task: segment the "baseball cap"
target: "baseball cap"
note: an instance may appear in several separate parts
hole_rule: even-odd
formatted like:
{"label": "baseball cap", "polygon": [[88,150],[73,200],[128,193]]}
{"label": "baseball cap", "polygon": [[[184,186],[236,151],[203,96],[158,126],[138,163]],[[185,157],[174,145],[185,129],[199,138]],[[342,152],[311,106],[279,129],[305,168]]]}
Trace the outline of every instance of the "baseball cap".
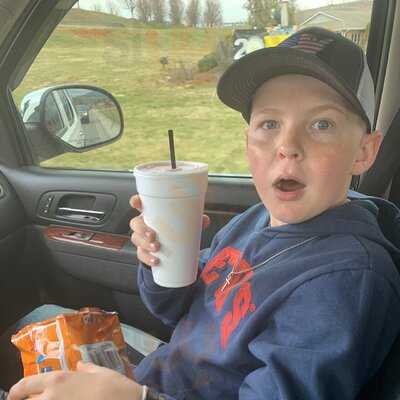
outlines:
{"label": "baseball cap", "polygon": [[359,114],[367,124],[369,133],[373,125],[375,106],[374,85],[364,52],[358,45],[341,35],[323,28],[315,27],[309,27],[294,33],[276,47],[260,49],[246,55],[229,66],[218,82],[217,93],[221,101],[231,108],[240,112],[248,123],[250,119],[252,99],[258,87],[272,77],[288,74],[300,74],[313,77],[327,84],[334,89],[351,104],[355,112]]}

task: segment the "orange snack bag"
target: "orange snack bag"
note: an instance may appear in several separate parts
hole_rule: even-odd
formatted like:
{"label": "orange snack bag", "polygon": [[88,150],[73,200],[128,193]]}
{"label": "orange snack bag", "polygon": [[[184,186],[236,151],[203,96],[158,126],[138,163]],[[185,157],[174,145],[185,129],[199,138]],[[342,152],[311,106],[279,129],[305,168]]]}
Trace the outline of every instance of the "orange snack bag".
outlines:
{"label": "orange snack bag", "polygon": [[12,337],[11,341],[21,352],[21,356],[24,369],[24,376],[28,376],[56,370],[74,371],[79,360],[93,363],[101,366],[110,368],[132,378],[129,361],[126,355],[126,348],[118,316],[116,312],[106,312],[96,308],[84,308],[77,312],[60,315],[42,322],[31,324],[25,327]]}

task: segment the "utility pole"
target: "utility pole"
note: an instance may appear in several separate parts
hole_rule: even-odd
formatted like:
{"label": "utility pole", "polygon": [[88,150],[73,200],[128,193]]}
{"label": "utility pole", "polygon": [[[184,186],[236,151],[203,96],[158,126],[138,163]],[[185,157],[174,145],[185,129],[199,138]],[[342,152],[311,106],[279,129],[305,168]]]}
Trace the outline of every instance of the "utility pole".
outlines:
{"label": "utility pole", "polygon": [[282,27],[287,27],[289,24],[289,17],[288,4],[288,0],[281,0],[281,20],[280,22]]}

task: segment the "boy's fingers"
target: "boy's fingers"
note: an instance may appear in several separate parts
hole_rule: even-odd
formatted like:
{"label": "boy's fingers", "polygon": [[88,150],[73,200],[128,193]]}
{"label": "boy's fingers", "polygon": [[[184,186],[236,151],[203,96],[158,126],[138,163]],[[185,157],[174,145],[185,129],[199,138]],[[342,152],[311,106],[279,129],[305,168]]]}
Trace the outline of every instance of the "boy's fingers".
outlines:
{"label": "boy's fingers", "polygon": [[207,228],[210,224],[210,219],[208,215],[203,215],[202,220],[202,227],[203,229]]}
{"label": "boy's fingers", "polygon": [[143,248],[139,247],[137,249],[137,255],[139,260],[144,263],[152,267],[155,266],[157,266],[159,263],[159,259],[146,251]]}
{"label": "boy's fingers", "polygon": [[146,230],[146,226],[143,219],[142,215],[140,215],[130,220],[129,227],[130,225],[131,230],[139,233],[144,234]]}
{"label": "boy's fingers", "polygon": [[145,250],[149,252],[155,252],[159,251],[160,247],[160,244],[156,241],[150,241],[145,237],[141,234],[138,233],[134,231],[132,235],[131,236],[131,240],[133,244],[137,247],[140,247]]}
{"label": "boy's fingers", "polygon": [[42,374],[28,377],[24,378],[12,387],[6,400],[23,400],[33,395],[42,393],[46,389],[48,378],[50,374],[46,373],[47,374]]}
{"label": "boy's fingers", "polygon": [[129,200],[131,207],[132,207],[136,209],[141,212],[142,212],[142,205],[141,200],[139,195],[134,195],[130,198],[130,202]]}
{"label": "boy's fingers", "polygon": [[134,218],[130,221],[129,225],[132,231],[135,232],[144,237],[150,242],[155,241],[156,237],[156,235],[154,231],[145,224],[142,215],[139,216]]}

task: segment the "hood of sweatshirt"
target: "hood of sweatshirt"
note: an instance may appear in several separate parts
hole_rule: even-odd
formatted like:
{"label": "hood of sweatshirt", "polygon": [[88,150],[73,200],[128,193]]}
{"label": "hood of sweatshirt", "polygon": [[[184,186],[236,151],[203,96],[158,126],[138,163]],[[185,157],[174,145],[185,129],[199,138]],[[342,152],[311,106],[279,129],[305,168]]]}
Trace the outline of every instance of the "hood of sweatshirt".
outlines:
{"label": "hood of sweatshirt", "polygon": [[323,213],[303,222],[296,224],[290,224],[274,227],[269,227],[269,215],[262,203],[258,204],[245,212],[258,214],[258,218],[254,218],[256,222],[252,228],[253,231],[264,231],[269,235],[298,235],[302,236],[351,235],[362,237],[380,244],[390,253],[397,268],[400,272],[400,210],[392,203],[380,198],[371,197],[362,195],[356,192],[349,192],[349,199],[350,201],[338,207],[327,210]]}

